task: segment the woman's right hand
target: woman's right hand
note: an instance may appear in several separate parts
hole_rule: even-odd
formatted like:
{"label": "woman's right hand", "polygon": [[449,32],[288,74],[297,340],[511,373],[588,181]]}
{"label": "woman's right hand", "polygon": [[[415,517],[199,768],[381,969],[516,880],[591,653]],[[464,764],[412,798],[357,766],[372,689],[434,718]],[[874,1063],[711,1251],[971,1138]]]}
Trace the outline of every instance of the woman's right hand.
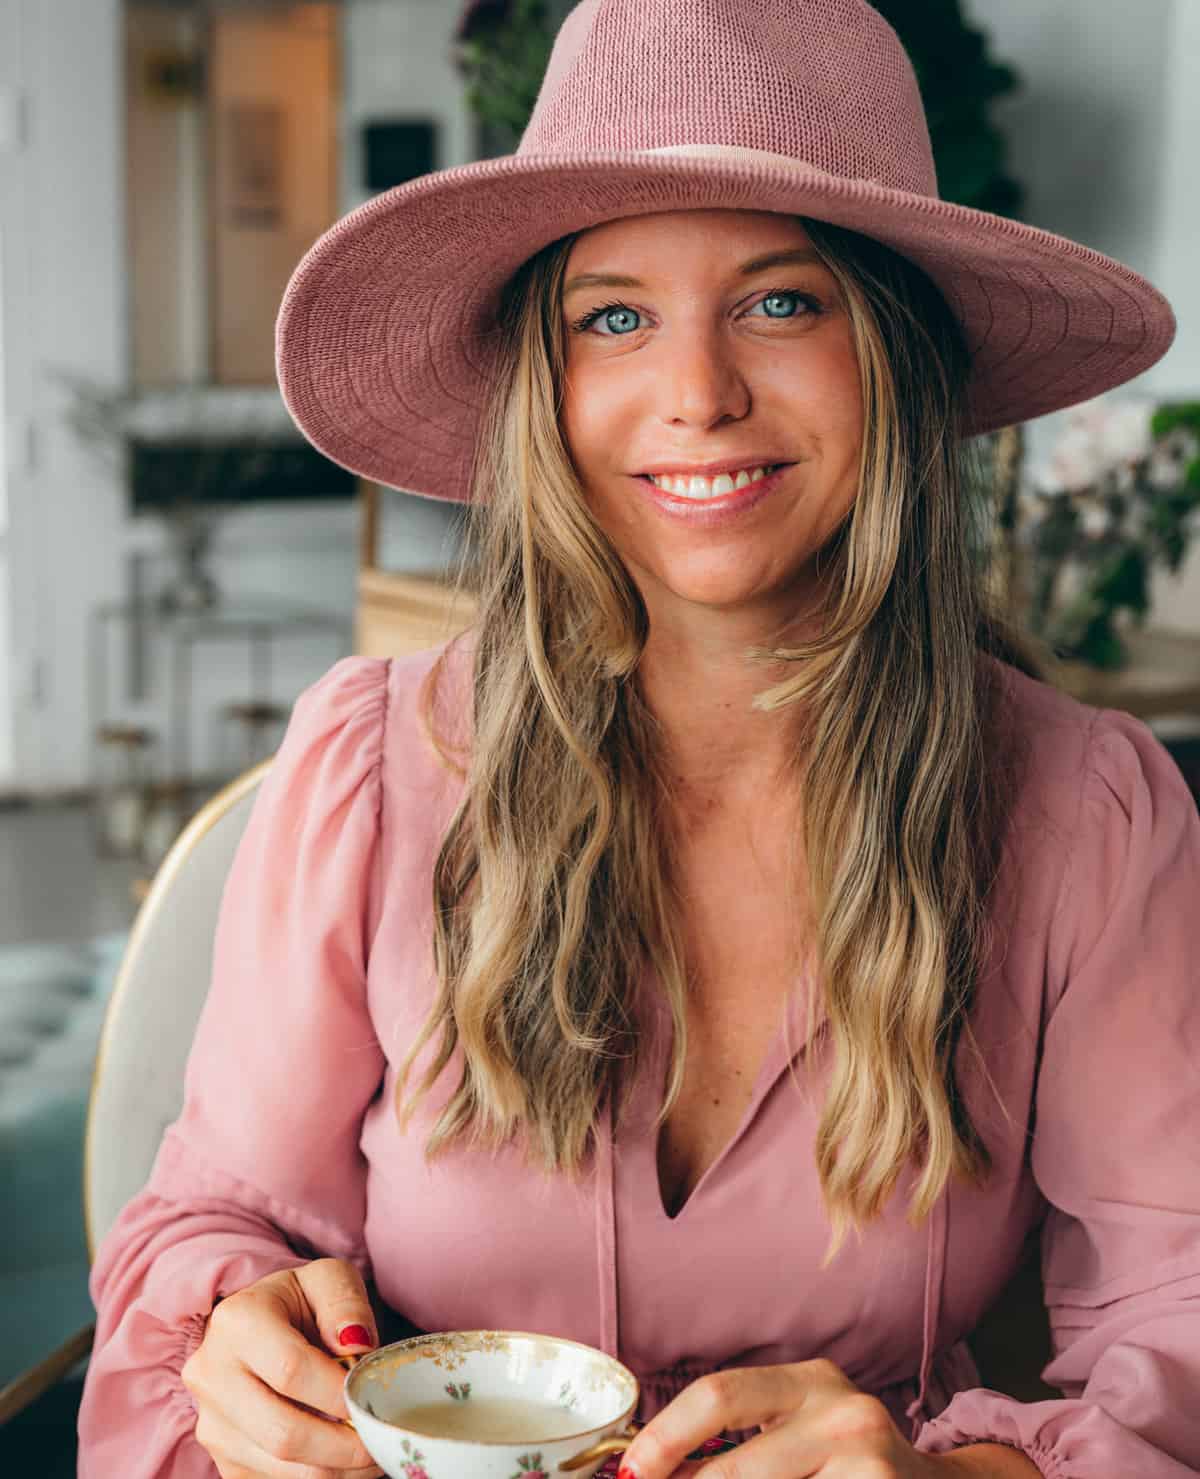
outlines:
{"label": "woman's right hand", "polygon": [[362,1351],[361,1345],[342,1346],[336,1333],[350,1323],[364,1326],[376,1345],[376,1321],[363,1279],[352,1262],[326,1257],[294,1269],[273,1273],[220,1301],[211,1313],[203,1340],[182,1368],[181,1377],[197,1406],[196,1440],[211,1456],[222,1479],[381,1479],[385,1472],[374,1463],[354,1429],[329,1420],[349,1417],[343,1394],[345,1370],[327,1351]]}

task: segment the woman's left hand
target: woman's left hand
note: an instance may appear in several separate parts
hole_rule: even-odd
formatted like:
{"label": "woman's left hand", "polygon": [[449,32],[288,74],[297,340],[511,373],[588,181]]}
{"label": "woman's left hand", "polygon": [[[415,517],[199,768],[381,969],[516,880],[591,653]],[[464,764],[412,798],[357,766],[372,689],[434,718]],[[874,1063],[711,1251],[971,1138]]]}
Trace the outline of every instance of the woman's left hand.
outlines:
{"label": "woman's left hand", "polygon": [[[782,1365],[723,1369],[692,1382],[640,1431],[623,1456],[619,1479],[630,1479],[623,1471],[628,1466],[639,1479],[669,1479],[677,1473],[702,1475],[708,1479],[878,1479],[944,1479],[948,1466],[939,1456],[920,1453],[901,1435],[883,1403],[855,1386],[833,1362],[819,1359]],[[687,1454],[723,1431],[757,1427],[764,1429],[729,1453],[702,1463],[685,1461]]]}

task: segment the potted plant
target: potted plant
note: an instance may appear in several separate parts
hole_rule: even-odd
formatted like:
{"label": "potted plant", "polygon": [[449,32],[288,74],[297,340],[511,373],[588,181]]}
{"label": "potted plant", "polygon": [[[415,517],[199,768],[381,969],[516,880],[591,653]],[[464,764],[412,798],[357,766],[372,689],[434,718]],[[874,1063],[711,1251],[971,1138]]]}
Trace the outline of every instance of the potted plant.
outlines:
{"label": "potted plant", "polygon": [[1129,661],[1121,625],[1143,626],[1150,607],[1150,575],[1160,565],[1177,574],[1200,518],[1200,401],[1158,402],[1143,394],[1100,397],[1071,410],[1048,456],[1021,489],[1018,537],[1027,583],[1026,624],[1062,658],[1102,669],[1120,669]]}

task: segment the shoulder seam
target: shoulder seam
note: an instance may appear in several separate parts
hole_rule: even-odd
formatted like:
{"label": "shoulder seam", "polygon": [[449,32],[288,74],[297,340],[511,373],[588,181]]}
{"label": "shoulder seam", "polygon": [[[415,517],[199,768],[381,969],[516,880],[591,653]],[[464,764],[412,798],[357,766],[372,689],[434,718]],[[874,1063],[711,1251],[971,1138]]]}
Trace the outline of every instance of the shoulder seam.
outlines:
{"label": "shoulder seam", "polygon": [[383,659],[382,709],[380,714],[378,751],[373,764],[378,787],[377,812],[377,829],[381,829],[383,804],[382,767],[385,752],[391,705],[392,657]]}
{"label": "shoulder seam", "polygon": [[1094,770],[1093,753],[1098,724],[1104,713],[1104,709],[1095,709],[1089,724],[1084,744],[1083,762],[1076,801],[1075,814],[1066,855],[1050,918],[1050,928],[1052,929],[1062,909],[1068,882],[1073,876],[1084,823],[1086,793]]}
{"label": "shoulder seam", "polygon": [[[385,789],[383,775],[383,763],[387,747],[387,739],[392,697],[393,657],[384,658],[382,705],[379,723],[379,738],[378,751],[372,768],[376,787],[375,828],[375,840],[373,866],[374,878],[374,894],[376,907],[381,908],[385,884],[384,871],[384,813]],[[369,965],[371,942],[367,940],[364,944],[364,962]]]}

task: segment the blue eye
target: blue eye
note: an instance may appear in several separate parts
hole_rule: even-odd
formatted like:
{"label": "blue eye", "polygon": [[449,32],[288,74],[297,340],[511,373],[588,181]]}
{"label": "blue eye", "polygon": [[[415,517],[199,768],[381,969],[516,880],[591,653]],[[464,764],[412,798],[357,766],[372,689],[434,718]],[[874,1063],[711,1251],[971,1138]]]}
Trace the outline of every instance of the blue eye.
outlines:
{"label": "blue eye", "polygon": [[[610,303],[593,309],[572,324],[572,329],[576,332],[584,332],[597,320],[603,315],[607,316],[617,314],[624,315],[627,319],[631,316],[638,316],[637,311],[619,303]],[[614,334],[605,336],[619,337],[624,335],[619,331]]]}
{"label": "blue eye", "polygon": [[[640,312],[620,302],[611,302],[592,309],[571,324],[572,332],[583,333],[603,317],[609,331],[599,337],[626,337],[638,327],[631,320],[641,318]],[[775,290],[764,295],[752,308],[783,303],[789,300],[805,304],[809,316],[817,316],[823,311],[818,301],[810,295],[793,290]],[[786,321],[801,316],[794,312],[776,313],[768,310],[766,318]]]}
{"label": "blue eye", "polygon": [[[765,307],[769,304],[778,303],[784,300],[803,300],[808,303],[810,310],[816,307],[816,300],[796,292],[788,291],[777,291],[768,294],[757,303],[754,307]],[[768,313],[767,317],[794,317],[796,314],[784,314],[780,315]]]}

